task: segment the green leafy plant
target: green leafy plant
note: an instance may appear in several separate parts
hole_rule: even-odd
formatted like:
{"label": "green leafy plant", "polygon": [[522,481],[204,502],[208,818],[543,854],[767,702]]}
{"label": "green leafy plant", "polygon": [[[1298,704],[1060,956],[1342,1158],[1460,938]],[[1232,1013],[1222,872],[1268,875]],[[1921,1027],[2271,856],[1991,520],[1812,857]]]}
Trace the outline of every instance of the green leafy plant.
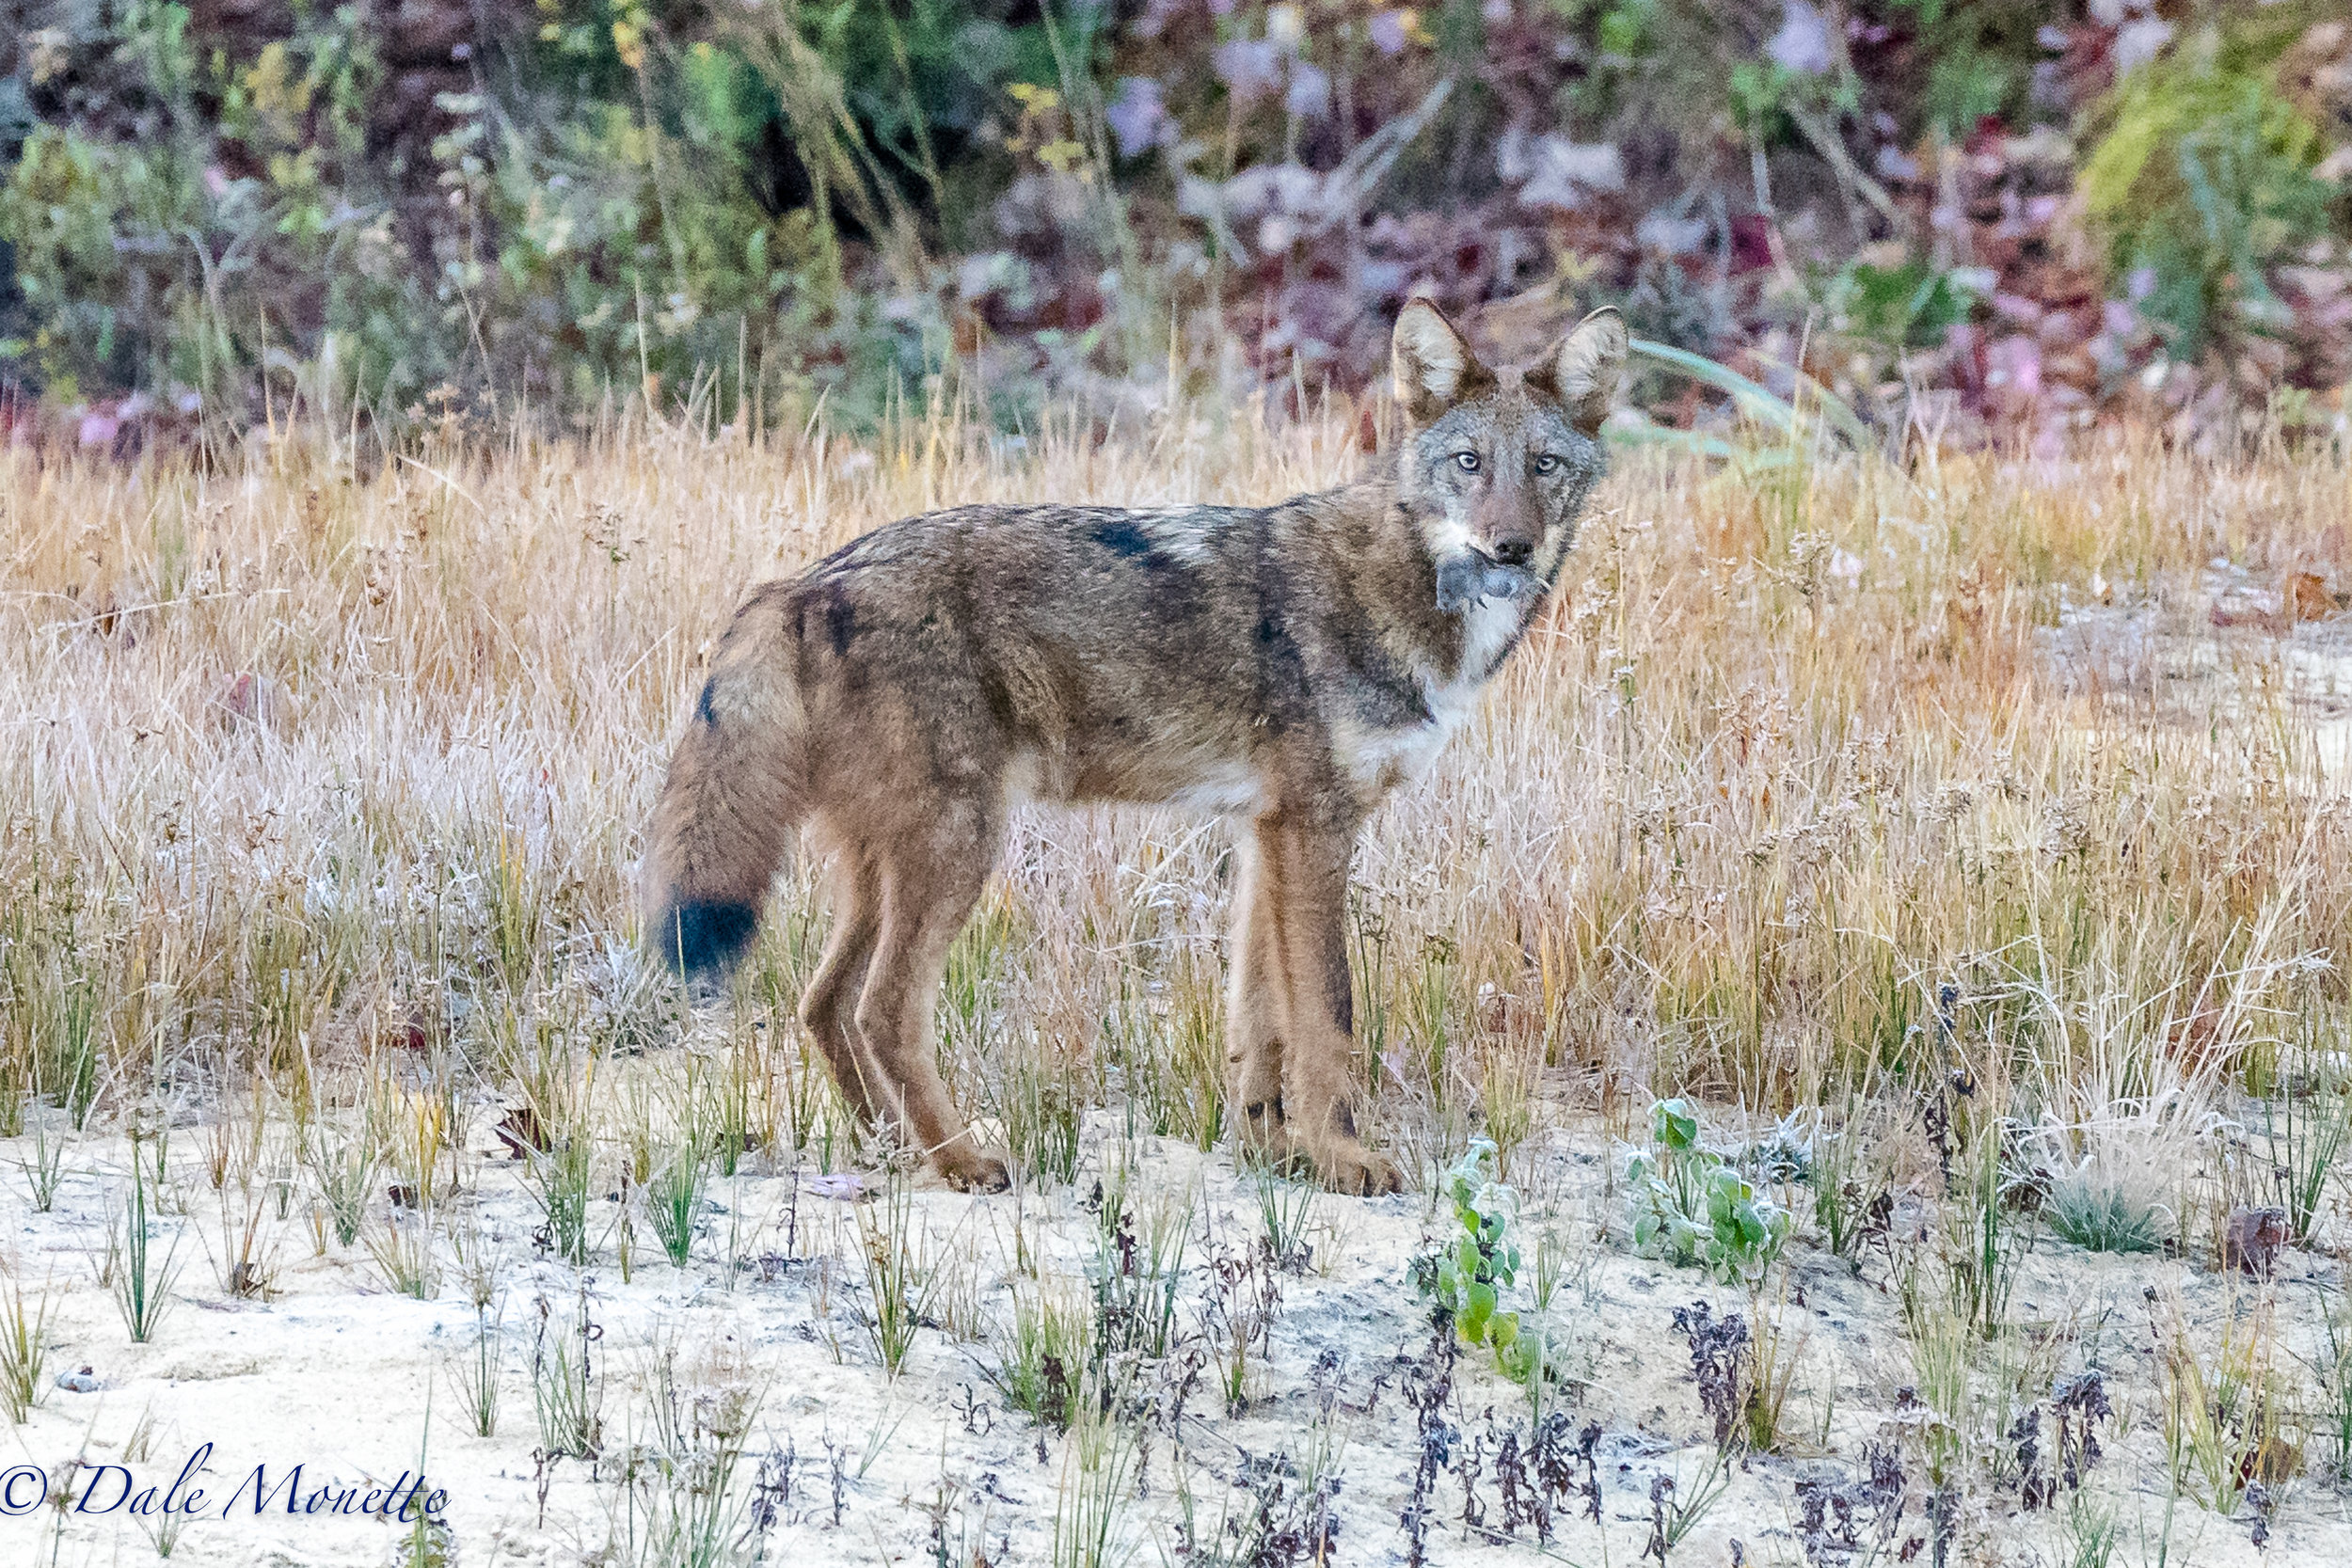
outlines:
{"label": "green leafy plant", "polygon": [[1843,331],[1899,348],[1924,348],[1942,342],[1950,327],[1969,319],[1976,297],[1954,270],[1937,268],[1914,257],[1887,266],[1857,260],[1841,268],[1825,291],[1834,325]]}
{"label": "green leafy plant", "polygon": [[2274,332],[2288,325],[2289,312],[2269,287],[2265,269],[2328,230],[2332,188],[2313,172],[2326,150],[2317,129],[2272,82],[2280,56],[2297,35],[2298,7],[2280,6],[2268,15],[2201,28],[2165,55],[2129,73],[2093,115],[2094,140],[2078,180],[2085,214],[2106,239],[2117,275],[2136,277],[2140,310],[2167,329],[2175,357],[2194,358],[2212,338],[2234,330]]}
{"label": "green leafy plant", "polygon": [[[640,388],[658,407],[690,398],[735,418],[764,399],[780,415],[821,393],[870,420],[893,385],[935,366],[946,327],[936,309],[889,310],[844,267],[837,216],[887,251],[895,289],[921,303],[927,233],[954,240],[987,182],[949,178],[956,154],[970,163],[1006,82],[1055,73],[1043,25],[1007,26],[955,0],[770,6],[689,29],[634,8],[543,6],[539,37],[501,46],[501,68],[435,97],[430,135],[410,119],[393,149],[383,138],[397,77],[379,55],[380,26],[354,8],[297,8],[284,36],[262,45],[177,0],[132,0],[72,14],[43,34],[49,90],[28,103],[20,77],[0,77],[0,239],[13,250],[12,283],[0,312],[0,364],[63,403],[133,388],[242,419],[284,402],[289,375],[310,396],[355,397],[380,419],[421,420],[425,406],[515,398],[592,407],[614,387]],[[411,249],[429,233],[432,263],[421,268]]]}
{"label": "green leafy plant", "polygon": [[1412,1274],[1416,1289],[1449,1319],[1463,1344],[1488,1347],[1504,1377],[1522,1384],[1536,1376],[1543,1360],[1538,1334],[1522,1334],[1519,1313],[1501,1308],[1501,1291],[1514,1284],[1522,1259],[1512,1232],[1518,1207],[1516,1193],[1495,1180],[1498,1154],[1494,1143],[1479,1137],[1444,1174],[1440,1190],[1451,1204],[1456,1229],[1435,1250],[1413,1260]]}
{"label": "green leafy plant", "polygon": [[1700,1144],[1697,1114],[1681,1099],[1660,1101],[1652,1110],[1653,1150],[1635,1153],[1627,1173],[1633,1196],[1633,1235],[1637,1249],[1684,1267],[1701,1267],[1720,1280],[1756,1286],[1778,1256],[1791,1229],[1791,1215],[1756,1188],[1723,1157]]}

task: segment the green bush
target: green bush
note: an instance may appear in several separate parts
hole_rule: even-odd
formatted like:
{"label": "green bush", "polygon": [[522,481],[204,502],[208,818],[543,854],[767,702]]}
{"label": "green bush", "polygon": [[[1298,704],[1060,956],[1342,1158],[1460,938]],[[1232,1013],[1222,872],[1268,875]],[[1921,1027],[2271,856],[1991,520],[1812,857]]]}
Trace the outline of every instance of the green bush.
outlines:
{"label": "green bush", "polygon": [[2167,331],[2174,356],[2193,359],[2210,341],[2235,331],[2275,332],[2287,325],[2288,313],[2268,284],[2265,271],[2328,231],[2332,188],[2312,172],[2326,150],[2317,129],[2279,93],[2272,78],[2280,58],[2308,19],[2303,7],[2280,6],[2274,14],[2207,28],[2124,77],[2092,119],[2094,140],[2078,180],[2085,213],[2105,236],[2116,275],[2132,277],[2141,310]]}
{"label": "green bush", "polygon": [[[1385,363],[1379,316],[1415,287],[1459,311],[1620,302],[1645,337],[1711,355],[1826,313],[1856,386],[1885,385],[1888,355],[1933,348],[1971,307],[1944,257],[1922,261],[1914,180],[1886,155],[1965,141],[1970,182],[2003,143],[1979,128],[2055,129],[2079,76],[2042,42],[2050,8],[2023,0],[1890,0],[1841,43],[1836,17],[1773,0],[1551,0],[1501,25],[1470,0],[1425,8],[1063,4],[1034,10],[1016,0],[754,0],[716,8],[644,0],[209,8],[182,0],[43,7],[0,58],[0,382],[64,404],[133,390],[203,402],[232,424],[301,395],[398,419],[433,408],[573,415],[641,394],[731,420],[752,400],[771,422],[796,420],[820,396],[838,423],[867,424],[960,357],[980,369],[954,385],[1017,419],[1050,393],[1116,376],[1361,385]],[[2084,206],[2176,356],[2287,323],[2267,274],[2328,227],[2321,134],[2292,105],[2280,61],[2330,10],[2321,0],[2233,8],[2122,81],[2085,123]],[[1646,152],[1585,184],[1561,170],[1597,143]],[[1845,224],[1813,223],[1828,173]],[[1770,259],[1775,288],[1732,286]],[[1750,156],[1717,157],[1727,132]]]}
{"label": "green bush", "polygon": [[[194,391],[234,419],[257,413],[265,380],[362,395],[379,416],[399,414],[440,386],[500,407],[578,408],[643,388],[667,402],[701,390],[729,418],[739,395],[764,388],[779,416],[824,393],[852,421],[945,359],[944,269],[927,261],[992,182],[947,179],[952,161],[990,158],[982,125],[1009,80],[1055,78],[1044,28],[990,21],[971,0],[771,4],[710,20],[630,0],[545,0],[537,31],[479,53],[471,90],[439,95],[440,133],[398,158],[370,147],[392,84],[375,51],[383,20],[356,8],[294,8],[293,36],[264,43],[198,34],[185,5],[137,0],[119,12],[89,11],[41,47],[40,116],[19,77],[0,78],[0,152],[15,151],[0,191],[0,234],[16,285],[0,327],[0,367],[60,402],[135,388],[165,396]],[[845,278],[838,214],[888,262],[885,276]]]}
{"label": "green bush", "polygon": [[1969,318],[1976,299],[1950,270],[1938,269],[1915,258],[1887,266],[1856,260],[1842,267],[1824,291],[1835,328],[1896,348],[1925,348],[1941,342],[1950,327]]}
{"label": "green bush", "polygon": [[2088,1251],[2122,1253],[2160,1251],[2166,1239],[2166,1216],[2159,1208],[2147,1204],[2122,1188],[2087,1179],[2056,1186],[2042,1210],[2054,1231],[2064,1240]]}

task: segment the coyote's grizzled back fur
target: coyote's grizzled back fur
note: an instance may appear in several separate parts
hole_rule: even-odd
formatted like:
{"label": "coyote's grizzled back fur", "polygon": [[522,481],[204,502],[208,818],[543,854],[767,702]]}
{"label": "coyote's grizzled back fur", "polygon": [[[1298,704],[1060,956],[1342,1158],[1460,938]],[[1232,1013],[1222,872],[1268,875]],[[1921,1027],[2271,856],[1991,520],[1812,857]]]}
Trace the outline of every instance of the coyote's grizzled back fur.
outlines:
{"label": "coyote's grizzled back fur", "polygon": [[1627,335],[1614,312],[1595,313],[1534,368],[1491,372],[1434,307],[1417,301],[1403,311],[1392,341],[1395,388],[1410,427],[1389,473],[1264,509],[968,506],[877,529],[791,579],[755,588],[721,640],[650,826],[644,874],[649,941],[689,974],[724,966],[747,945],[792,838],[804,826],[829,858],[834,928],[801,1014],[855,1113],[898,1132],[959,1185],[998,1187],[1003,1162],[976,1145],[936,1071],[930,1022],[947,949],[983,890],[1014,800],[1167,802],[1245,817],[1231,947],[1230,1054],[1243,1135],[1264,1154],[1307,1163],[1343,1191],[1392,1191],[1397,1169],[1359,1139],[1348,1059],[1353,1014],[1343,916],[1357,830],[1383,794],[1425,763],[1467,716],[1553,585],[1604,459],[1597,433],[1623,366]]}

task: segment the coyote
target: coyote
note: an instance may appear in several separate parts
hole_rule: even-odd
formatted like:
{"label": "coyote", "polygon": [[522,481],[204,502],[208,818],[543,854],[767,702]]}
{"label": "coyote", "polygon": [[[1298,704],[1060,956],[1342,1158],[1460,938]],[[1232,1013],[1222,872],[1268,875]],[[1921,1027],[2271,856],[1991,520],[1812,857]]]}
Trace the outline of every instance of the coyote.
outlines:
{"label": "coyote", "polygon": [[1231,1091],[1242,1139],[1260,1157],[1311,1167],[1332,1189],[1368,1195],[1398,1190],[1398,1168],[1360,1141],[1350,1058],[1353,1009],[1343,922],[1354,841],[1383,794],[1422,768],[1467,717],[1554,584],[1604,459],[1599,432],[1623,370],[1629,339],[1614,311],[1594,312],[1533,368],[1489,370],[1437,308],[1418,300],[1403,309],[1391,339],[1394,388],[1407,425],[1391,471],[1269,507],[969,506],[900,520],[857,538],[799,577],[755,588],[720,641],[648,829],[644,887],[649,942],[690,977],[723,969],[748,946],[788,845],[803,825],[828,857],[832,931],[800,1012],[853,1113],[907,1141],[959,1188],[1003,1189],[1008,1166],[973,1138],[934,1063],[931,1017],[948,947],[981,895],[1015,801],[1167,803],[1240,817],[1229,997]]}

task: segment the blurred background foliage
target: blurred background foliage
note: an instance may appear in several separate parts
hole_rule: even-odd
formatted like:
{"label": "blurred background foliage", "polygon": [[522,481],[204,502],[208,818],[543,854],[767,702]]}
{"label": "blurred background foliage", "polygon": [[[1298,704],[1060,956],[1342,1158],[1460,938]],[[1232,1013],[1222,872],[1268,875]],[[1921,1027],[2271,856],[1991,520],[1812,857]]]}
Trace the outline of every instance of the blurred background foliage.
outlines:
{"label": "blurred background foliage", "polygon": [[[1810,377],[1872,420],[1973,440],[2015,426],[2047,441],[2120,406],[2204,429],[2252,411],[2315,428],[2340,423],[2352,358],[2352,33],[2340,4],[2201,0],[1440,0],[1437,3],[966,0],[0,0],[0,370],[16,424],[124,443],[203,416],[245,423],[299,404],[388,425],[465,410],[574,420],[636,398],[766,424],[827,415],[852,427],[950,393],[1015,422],[1047,397],[1076,395],[1113,414],[1193,389],[1297,398],[1375,378],[1395,308],[1430,293],[1503,353],[1522,351],[1594,303],[1618,303],[1646,338],[1718,358],[1784,395]],[[1642,394],[1657,422],[1701,426],[1727,416],[1703,383],[1650,380]]]}

